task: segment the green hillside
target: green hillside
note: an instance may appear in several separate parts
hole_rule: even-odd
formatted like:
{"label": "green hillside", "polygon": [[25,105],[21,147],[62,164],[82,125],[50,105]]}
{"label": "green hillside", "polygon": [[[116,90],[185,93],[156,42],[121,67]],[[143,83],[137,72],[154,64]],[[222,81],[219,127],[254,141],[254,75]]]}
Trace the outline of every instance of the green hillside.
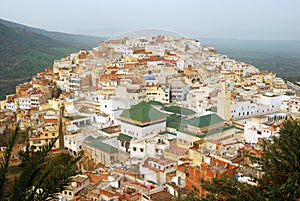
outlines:
{"label": "green hillside", "polygon": [[30,80],[31,76],[43,70],[47,67],[52,66],[54,60],[59,59],[66,56],[70,53],[79,51],[81,49],[90,49],[98,45],[103,38],[67,34],[55,32],[49,32],[42,30],[20,25],[6,21],[0,20],[0,99],[4,98],[6,94],[14,93],[15,86],[22,82]]}
{"label": "green hillside", "polygon": [[27,31],[39,34],[41,34],[61,43],[61,44],[68,45],[66,46],[70,48],[81,49],[90,49],[98,45],[101,40],[105,40],[107,38],[103,37],[88,36],[84,35],[70,34],[58,32],[49,31],[41,29],[31,27],[16,23],[0,19],[0,23],[10,28],[27,30]]}

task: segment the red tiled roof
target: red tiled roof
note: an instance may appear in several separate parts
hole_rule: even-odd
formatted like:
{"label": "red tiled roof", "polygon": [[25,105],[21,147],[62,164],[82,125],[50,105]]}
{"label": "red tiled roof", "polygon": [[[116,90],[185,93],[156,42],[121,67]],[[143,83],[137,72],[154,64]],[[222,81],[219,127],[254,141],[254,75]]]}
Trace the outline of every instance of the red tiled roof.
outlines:
{"label": "red tiled roof", "polygon": [[106,190],[100,189],[100,194],[103,195],[104,195],[108,197],[113,197],[117,196],[117,194],[107,191]]}
{"label": "red tiled roof", "polygon": [[189,150],[188,149],[179,147],[172,147],[172,148],[168,150],[168,152],[178,155],[182,155],[187,154],[185,153]]}

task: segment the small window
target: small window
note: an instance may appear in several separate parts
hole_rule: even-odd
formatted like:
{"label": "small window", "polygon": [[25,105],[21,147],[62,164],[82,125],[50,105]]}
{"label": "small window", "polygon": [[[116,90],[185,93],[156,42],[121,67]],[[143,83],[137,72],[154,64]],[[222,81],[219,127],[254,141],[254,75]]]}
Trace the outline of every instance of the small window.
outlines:
{"label": "small window", "polygon": [[133,151],[136,151],[137,148],[135,147],[133,147]]}
{"label": "small window", "polygon": [[140,148],[140,152],[144,152],[144,149],[142,148]]}

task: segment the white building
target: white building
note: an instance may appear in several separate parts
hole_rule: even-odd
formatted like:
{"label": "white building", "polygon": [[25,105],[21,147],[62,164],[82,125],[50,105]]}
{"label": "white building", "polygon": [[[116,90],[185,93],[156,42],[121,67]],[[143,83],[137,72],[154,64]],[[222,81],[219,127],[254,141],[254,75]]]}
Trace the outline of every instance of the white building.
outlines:
{"label": "white building", "polygon": [[300,111],[300,97],[296,96],[294,97],[289,100],[288,107],[288,111],[294,113],[299,113]]}
{"label": "white building", "polygon": [[19,100],[19,108],[22,110],[26,110],[31,109],[31,104],[30,97],[28,96],[24,97],[20,97]]}
{"label": "white building", "polygon": [[280,111],[283,107],[282,102],[288,100],[289,98],[288,96],[284,95],[278,96],[270,94],[266,94],[268,95],[259,95],[253,96],[249,99],[245,100],[238,96],[233,99],[234,100],[229,100],[230,97],[218,100],[218,108],[220,104],[221,105],[224,105],[230,101],[230,107],[224,107],[225,113],[229,113],[230,114],[230,118],[235,118],[248,116],[250,115],[263,114]]}
{"label": "white building", "polygon": [[16,106],[15,102],[6,102],[6,109],[12,110],[12,111],[16,112]]}
{"label": "white building", "polygon": [[69,135],[64,135],[64,143],[65,149],[66,149],[75,155],[77,155],[81,150],[82,152],[82,144],[84,140],[88,137],[86,134],[80,133],[79,134]]}
{"label": "white building", "polygon": [[72,182],[68,185],[64,191],[63,191],[57,196],[59,201],[69,201],[74,200],[75,196],[83,190],[88,188],[90,184],[90,183],[89,179],[87,175],[77,175],[72,178],[73,180],[73,182]]}
{"label": "white building", "polygon": [[268,122],[268,117],[266,116],[261,116],[263,117],[258,117],[252,118],[249,122],[248,120],[244,126],[244,134],[245,142],[248,143],[254,144],[258,143],[259,138],[264,139],[262,138],[268,139],[272,136],[274,136],[279,133],[277,132],[280,131],[276,128],[272,126],[267,125],[264,123]]}
{"label": "white building", "polygon": [[169,159],[163,158],[159,159],[150,157],[146,159],[143,165],[141,165],[140,170],[143,179],[151,181],[159,185],[165,184],[167,182],[167,174],[172,173],[176,174],[177,165],[177,161]]}
{"label": "white building", "polygon": [[139,139],[151,134],[158,133],[165,130],[166,126],[166,116],[161,112],[156,109],[149,104],[143,101],[135,105],[129,109],[123,111],[121,115],[120,114],[121,128],[121,132],[132,137]]}
{"label": "white building", "polygon": [[134,140],[131,142],[129,147],[130,155],[131,158],[145,158],[146,156],[157,157],[161,157],[164,155],[164,151],[170,147],[170,144],[167,138],[167,136],[160,136],[162,135],[155,136],[155,133],[154,135],[147,137],[146,137],[143,139],[138,139]]}
{"label": "white building", "polygon": [[162,131],[166,130],[166,116],[146,102],[143,101],[133,106],[129,109],[124,110],[120,116],[121,133],[118,138],[119,144],[120,149],[126,152],[130,152],[131,157],[143,157],[147,154],[155,155],[158,144],[163,140],[154,136]]}
{"label": "white building", "polygon": [[190,86],[181,80],[173,80],[171,83],[170,88],[171,98],[171,102],[182,101],[186,100],[186,96],[190,89]]}

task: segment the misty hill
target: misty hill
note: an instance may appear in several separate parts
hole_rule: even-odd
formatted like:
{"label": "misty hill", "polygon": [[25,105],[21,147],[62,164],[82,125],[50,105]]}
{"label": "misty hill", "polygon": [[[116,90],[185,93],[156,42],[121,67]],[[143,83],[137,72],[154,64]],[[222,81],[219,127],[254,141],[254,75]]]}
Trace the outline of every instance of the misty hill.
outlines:
{"label": "misty hill", "polygon": [[202,42],[202,45],[212,46],[216,48],[219,52],[226,55],[231,58],[251,64],[255,66],[261,70],[267,70],[275,72],[277,75],[285,80],[294,81],[300,81],[300,41],[275,41],[253,40],[249,40],[219,39],[215,39],[203,38],[199,40]]}
{"label": "misty hill", "polygon": [[43,70],[47,67],[52,66],[53,60],[62,58],[66,56],[70,53],[76,52],[82,49],[90,49],[97,46],[101,40],[105,40],[105,38],[92,37],[88,36],[67,34],[56,32],[50,32],[40,29],[33,28],[15,23],[2,20],[0,20],[0,99],[4,98],[6,94],[13,93],[16,85],[22,82],[30,80],[31,76]]}
{"label": "misty hill", "polygon": [[66,33],[49,31],[37,28],[35,28],[16,23],[0,19],[0,23],[10,28],[19,29],[24,29],[30,32],[35,32],[33,33],[41,34],[47,36],[52,39],[60,42],[67,45],[70,47],[78,49],[90,49],[98,45],[100,40],[104,40],[107,38],[103,37],[99,37],[83,35],[75,34],[68,34]]}

